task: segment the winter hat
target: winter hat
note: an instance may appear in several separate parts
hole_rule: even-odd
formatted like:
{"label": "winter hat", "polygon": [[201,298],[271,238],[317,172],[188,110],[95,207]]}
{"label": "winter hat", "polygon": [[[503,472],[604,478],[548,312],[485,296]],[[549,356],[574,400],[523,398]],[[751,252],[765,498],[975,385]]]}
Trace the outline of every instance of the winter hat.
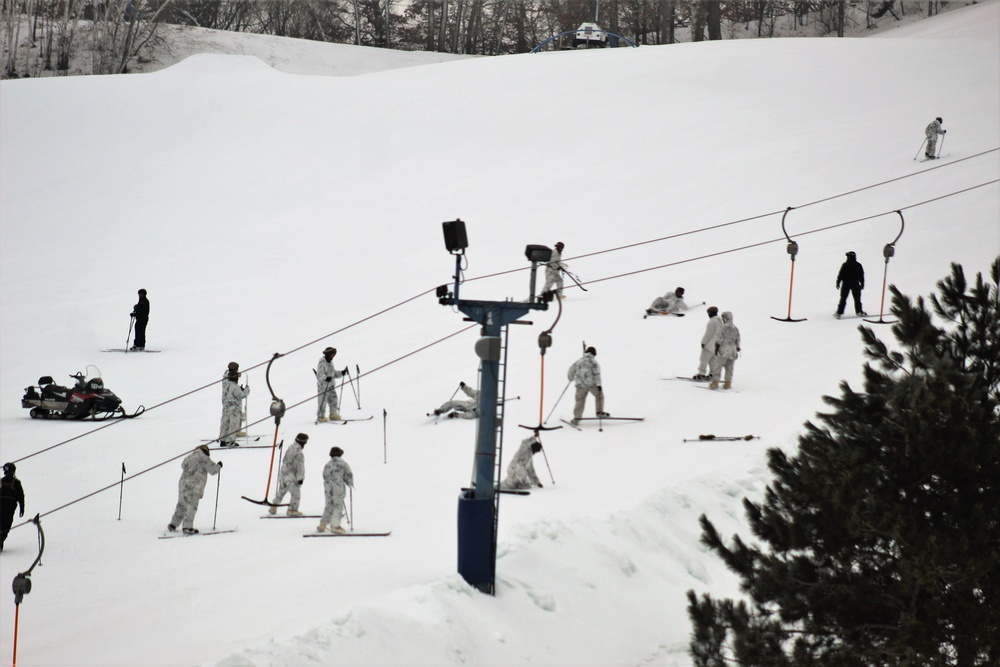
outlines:
{"label": "winter hat", "polygon": [[563,242],[557,242],[555,245],[556,248],[561,251],[565,246]]}
{"label": "winter hat", "polygon": [[201,450],[207,456],[211,455],[210,454],[210,449],[208,445],[202,444],[197,447],[197,449]]}
{"label": "winter hat", "polygon": [[148,293],[147,292],[145,289],[139,289],[138,292],[139,295],[144,296]]}
{"label": "winter hat", "polygon": [[345,452],[340,448],[335,446],[330,449],[330,457],[338,457],[342,456]]}
{"label": "winter hat", "polygon": [[239,369],[239,363],[235,362],[229,362],[229,363],[227,367],[229,371],[238,371]]}
{"label": "winter hat", "polygon": [[16,470],[15,464],[11,462],[8,462],[3,465],[3,473],[8,476],[13,476]]}
{"label": "winter hat", "polygon": [[596,356],[597,353],[595,348],[593,347],[589,347],[586,349],[586,353],[588,353],[594,356]]}
{"label": "winter hat", "polygon": [[936,117],[937,122],[942,123],[943,123],[943,119],[940,117]]}
{"label": "winter hat", "polygon": [[850,251],[846,253],[846,256],[851,259],[852,259],[856,258],[856,254],[854,251]]}
{"label": "winter hat", "polygon": [[685,289],[682,287],[677,287],[674,292],[676,296],[680,297],[681,296],[685,293]]}
{"label": "winter hat", "polygon": [[336,355],[337,351],[334,347],[328,347],[323,350],[323,354],[326,355]]}
{"label": "winter hat", "polygon": [[717,315],[719,311],[717,307],[713,306],[712,306],[707,309],[707,312],[709,316],[709,317],[713,317]]}
{"label": "winter hat", "polygon": [[530,448],[533,453],[537,453],[541,451],[542,449],[542,444],[539,442],[535,442],[531,444]]}
{"label": "winter hat", "polygon": [[301,444],[299,445],[304,445],[308,441],[309,437],[306,433],[300,433],[295,437],[295,442]]}

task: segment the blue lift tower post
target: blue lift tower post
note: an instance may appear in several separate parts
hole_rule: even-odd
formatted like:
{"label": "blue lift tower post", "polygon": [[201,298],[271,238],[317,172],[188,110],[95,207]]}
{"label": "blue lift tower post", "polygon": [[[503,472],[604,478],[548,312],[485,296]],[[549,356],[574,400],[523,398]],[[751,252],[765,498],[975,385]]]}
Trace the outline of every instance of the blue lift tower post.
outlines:
{"label": "blue lift tower post", "polygon": [[499,500],[499,447],[503,426],[503,387],[505,379],[506,327],[533,310],[547,310],[551,293],[535,298],[536,265],[549,261],[552,249],[537,245],[527,245],[525,253],[532,266],[528,301],[486,301],[460,299],[459,294],[462,278],[462,261],[468,243],[464,221],[458,219],[442,223],[446,249],[456,257],[453,292],[443,285],[437,289],[440,304],[455,307],[469,319],[481,325],[481,336],[474,346],[480,362],[478,413],[473,486],[459,497],[458,514],[458,571],[468,583],[487,594],[494,594]]}

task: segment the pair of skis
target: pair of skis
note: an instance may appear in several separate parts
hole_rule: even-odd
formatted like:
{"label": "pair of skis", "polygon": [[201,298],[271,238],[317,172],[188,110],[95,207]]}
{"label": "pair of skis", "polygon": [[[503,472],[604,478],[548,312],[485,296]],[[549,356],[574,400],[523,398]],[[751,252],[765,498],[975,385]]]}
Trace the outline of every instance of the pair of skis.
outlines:
{"label": "pair of skis", "polygon": [[699,438],[688,439],[684,439],[683,442],[687,442],[726,441],[750,441],[756,439],[760,439],[760,436],[749,435],[741,436],[717,436],[713,434],[704,434],[697,437]]}
{"label": "pair of skis", "polygon": [[349,423],[354,422],[369,421],[373,419],[373,415],[363,418],[340,419],[334,420],[328,420],[324,422],[316,421],[314,425],[318,425],[322,423],[326,423],[340,425],[345,425]]}
{"label": "pair of skis", "polygon": [[[379,537],[391,535],[391,531],[383,532],[348,532],[342,533],[322,532],[324,533],[317,532],[304,534],[303,537]],[[273,515],[269,514],[259,517],[262,519],[322,519],[321,515]]]}
{"label": "pair of skis", "polygon": [[[588,417],[582,418],[578,421],[597,421],[599,424],[599,431],[603,431],[603,421],[624,421],[639,422],[644,421],[644,418],[626,417],[619,417],[605,416],[603,417]],[[561,422],[579,431],[583,430],[580,426],[564,419],[560,419]]]}

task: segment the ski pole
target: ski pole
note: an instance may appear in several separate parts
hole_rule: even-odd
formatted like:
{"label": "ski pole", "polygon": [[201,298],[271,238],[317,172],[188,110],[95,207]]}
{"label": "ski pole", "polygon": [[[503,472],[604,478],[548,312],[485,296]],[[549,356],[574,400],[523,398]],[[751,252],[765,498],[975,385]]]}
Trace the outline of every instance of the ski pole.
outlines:
{"label": "ski pole", "polygon": [[552,415],[568,389],[573,380],[567,382],[566,386],[553,406],[553,407],[549,414],[546,418],[541,424],[545,424]]}
{"label": "ski pole", "polygon": [[357,394],[359,402],[359,410],[360,408],[360,396],[361,392],[360,383],[361,373],[358,365],[356,363],[356,373],[355,377],[357,380]]}
{"label": "ski pole", "polygon": [[122,462],[121,473],[120,492],[119,507],[118,520],[121,520],[122,509],[123,489],[124,478],[126,474],[126,470],[124,462]]}
{"label": "ski pole", "polygon": [[352,377],[347,372],[348,382],[352,389],[352,393],[354,394],[356,400],[357,406],[360,411],[360,407],[361,409],[359,395],[356,389]]}
{"label": "ski pole", "polygon": [[387,444],[386,429],[387,413],[385,409],[383,409],[383,442],[384,460],[384,464],[387,463]]}
{"label": "ski pole", "polygon": [[215,509],[213,517],[213,522],[212,531],[216,530],[217,516],[219,497],[219,492],[221,484],[221,472],[222,468],[221,461],[217,475],[217,487],[215,503]]}
{"label": "ski pole", "polygon": [[541,451],[543,454],[543,458],[545,461],[550,477],[552,484],[555,485],[555,482],[544,448],[542,448]]}
{"label": "ski pole", "polygon": [[135,315],[131,313],[130,317],[130,321],[129,328],[124,349],[125,353],[127,354],[129,346],[129,342],[135,319]]}
{"label": "ski pole", "polygon": [[921,143],[916,154],[915,154],[913,160],[917,160],[920,153],[927,141],[926,136],[923,141]]}

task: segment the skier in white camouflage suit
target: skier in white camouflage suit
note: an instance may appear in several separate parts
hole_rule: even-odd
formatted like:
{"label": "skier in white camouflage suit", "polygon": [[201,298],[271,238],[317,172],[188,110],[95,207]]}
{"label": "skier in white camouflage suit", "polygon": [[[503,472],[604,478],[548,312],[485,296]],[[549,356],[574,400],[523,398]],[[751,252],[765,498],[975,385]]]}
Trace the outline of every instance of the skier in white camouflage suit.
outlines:
{"label": "skier in white camouflage suit", "polygon": [[675,314],[688,309],[686,302],[682,299],[686,289],[682,287],[678,287],[673,291],[667,293],[661,297],[656,297],[649,308],[645,311],[647,315],[658,314]]}
{"label": "skier in white camouflage suit", "polygon": [[286,494],[290,494],[290,502],[285,515],[292,516],[303,516],[299,508],[301,497],[301,487],[304,481],[305,468],[303,448],[310,437],[304,433],[299,433],[283,458],[279,476],[276,494],[268,511],[271,515],[276,514],[277,508]]}
{"label": "skier in white camouflage suit", "polygon": [[541,292],[546,292],[551,290],[555,290],[557,298],[565,298],[563,294],[563,270],[565,266],[561,260],[561,254],[565,246],[562,242],[557,242],[548,262],[545,264],[545,283]]}
{"label": "skier in white camouflage suit", "polygon": [[710,361],[714,353],[715,343],[722,324],[717,306],[710,306],[707,311],[709,321],[707,325],[701,341],[701,348],[698,369],[693,379],[699,381],[707,381],[711,379],[711,375],[708,372]]}
{"label": "skier in white camouflage suit", "polygon": [[345,501],[348,486],[353,488],[353,474],[349,465],[342,458],[344,451],[337,446],[330,449],[330,458],[323,470],[323,475],[325,495],[325,506],[317,532],[324,532],[329,528],[330,532],[339,533],[346,532],[341,526],[342,517],[346,514]]}
{"label": "skier in white camouflage suit", "polygon": [[542,450],[542,445],[537,434],[524,439],[507,468],[507,475],[501,483],[501,489],[514,490],[535,487],[542,488],[543,486],[536,473],[533,463],[533,456]]}
{"label": "skier in white camouflage suit", "polygon": [[942,129],[942,125],[943,121],[941,117],[938,117],[925,128],[926,143],[925,158],[930,159],[935,159],[938,136],[946,134],[946,130]]}
{"label": "skier in white camouflage suit", "polygon": [[201,445],[182,460],[182,472],[178,485],[178,502],[168,527],[169,532],[175,532],[178,526],[182,526],[184,534],[197,534],[199,531],[193,527],[193,521],[201,498],[203,497],[208,475],[216,475],[222,469],[222,462],[213,462],[210,457],[210,448],[206,445]]}
{"label": "skier in white camouflage suit", "polygon": [[471,388],[462,381],[459,386],[460,390],[468,396],[471,400],[449,400],[433,411],[434,416],[444,415],[448,418],[475,419],[478,417],[478,403],[479,391]]}
{"label": "skier in white camouflage suit", "polygon": [[740,332],[733,322],[732,312],[726,311],[721,314],[722,325],[716,340],[714,354],[710,362],[712,380],[709,385],[709,389],[718,389],[723,369],[725,372],[724,389],[731,389],[734,364],[741,349]]}
{"label": "skier in white camouflage suit", "polygon": [[573,425],[577,425],[582,417],[586,400],[588,394],[593,394],[595,398],[595,409],[597,416],[609,416],[604,410],[604,396],[601,381],[600,367],[596,360],[596,348],[588,347],[584,355],[571,366],[567,375],[569,380],[575,383],[576,390],[575,399]]}
{"label": "skier in white camouflage suit", "polygon": [[[319,361],[315,371],[317,382],[318,401],[317,422],[326,422],[330,420],[340,420],[338,396],[336,390],[336,380],[349,372],[347,366],[341,371],[334,368],[332,361],[338,350],[332,347],[326,347],[323,352],[323,356]],[[329,411],[329,417],[326,416],[327,407]]]}
{"label": "skier in white camouflage suit", "polygon": [[238,385],[239,372],[230,368],[222,382],[222,413],[219,438],[221,446],[226,447],[236,446],[235,437],[241,432],[243,417],[243,401],[249,394],[249,387]]}

